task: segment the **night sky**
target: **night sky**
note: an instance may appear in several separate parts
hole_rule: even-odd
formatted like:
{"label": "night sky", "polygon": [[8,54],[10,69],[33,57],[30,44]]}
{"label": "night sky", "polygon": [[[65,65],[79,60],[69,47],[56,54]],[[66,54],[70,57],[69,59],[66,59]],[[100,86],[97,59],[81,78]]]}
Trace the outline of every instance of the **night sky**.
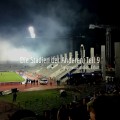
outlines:
{"label": "night sky", "polygon": [[[105,29],[101,29],[89,30],[89,24],[107,25],[118,27],[112,30],[112,41],[119,41],[120,39],[119,35],[120,31],[120,12],[119,14],[120,9],[120,5],[117,1],[109,0],[0,0],[0,61],[5,60],[17,60],[21,57],[27,57],[34,56],[34,57],[54,55],[74,50],[78,50],[81,43],[85,44],[85,47],[88,53],[89,51],[89,47],[95,47],[96,51],[99,51],[101,44],[105,44]],[[33,26],[35,30],[36,38],[34,39],[30,38],[30,35],[28,31],[28,26]]]}

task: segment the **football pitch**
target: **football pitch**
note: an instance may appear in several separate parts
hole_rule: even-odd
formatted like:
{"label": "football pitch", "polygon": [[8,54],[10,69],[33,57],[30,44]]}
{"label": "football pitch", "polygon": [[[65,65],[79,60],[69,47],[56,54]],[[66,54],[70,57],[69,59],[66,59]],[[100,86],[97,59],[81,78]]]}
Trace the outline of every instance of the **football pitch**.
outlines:
{"label": "football pitch", "polygon": [[23,82],[24,80],[25,79],[21,77],[21,76],[14,72],[0,72],[0,83],[5,82]]}

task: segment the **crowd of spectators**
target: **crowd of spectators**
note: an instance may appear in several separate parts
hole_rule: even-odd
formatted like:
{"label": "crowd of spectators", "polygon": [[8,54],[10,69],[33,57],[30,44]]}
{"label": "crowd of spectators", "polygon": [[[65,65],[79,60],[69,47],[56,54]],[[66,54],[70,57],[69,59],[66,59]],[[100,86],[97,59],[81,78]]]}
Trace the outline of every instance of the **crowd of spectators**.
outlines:
{"label": "crowd of spectators", "polygon": [[110,83],[109,86],[112,86],[108,88],[110,89],[106,89],[108,85],[109,84],[104,85],[106,86],[100,90],[96,91],[88,96],[85,97],[80,99],[80,100],[75,97],[75,99],[68,104],[62,104],[60,108],[56,109],[48,110],[44,111],[43,117],[40,119],[47,120],[120,120],[120,110],[119,112],[120,104],[120,86],[118,84],[116,85],[112,83]]}

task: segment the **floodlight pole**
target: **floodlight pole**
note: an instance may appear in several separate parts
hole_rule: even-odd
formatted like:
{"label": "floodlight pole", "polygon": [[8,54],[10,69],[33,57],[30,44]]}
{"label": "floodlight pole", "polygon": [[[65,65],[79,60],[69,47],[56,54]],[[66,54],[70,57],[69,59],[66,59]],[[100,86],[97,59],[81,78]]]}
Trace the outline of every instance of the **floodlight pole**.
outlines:
{"label": "floodlight pole", "polygon": [[107,65],[111,65],[111,27],[108,25],[98,25],[90,24],[89,27],[89,29],[96,29],[94,28],[106,29],[106,56],[105,54],[106,58],[106,63]]}

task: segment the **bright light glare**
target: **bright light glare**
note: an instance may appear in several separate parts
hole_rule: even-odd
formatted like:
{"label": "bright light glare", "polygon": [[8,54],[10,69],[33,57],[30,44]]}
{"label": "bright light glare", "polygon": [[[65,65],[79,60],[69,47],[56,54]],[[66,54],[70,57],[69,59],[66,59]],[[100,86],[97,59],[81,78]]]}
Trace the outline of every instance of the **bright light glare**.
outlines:
{"label": "bright light glare", "polygon": [[31,26],[28,28],[30,32],[33,32],[34,30],[35,29]]}
{"label": "bright light glare", "polygon": [[36,37],[34,29],[34,27],[30,26],[28,29],[30,33],[31,38],[35,38]]}

